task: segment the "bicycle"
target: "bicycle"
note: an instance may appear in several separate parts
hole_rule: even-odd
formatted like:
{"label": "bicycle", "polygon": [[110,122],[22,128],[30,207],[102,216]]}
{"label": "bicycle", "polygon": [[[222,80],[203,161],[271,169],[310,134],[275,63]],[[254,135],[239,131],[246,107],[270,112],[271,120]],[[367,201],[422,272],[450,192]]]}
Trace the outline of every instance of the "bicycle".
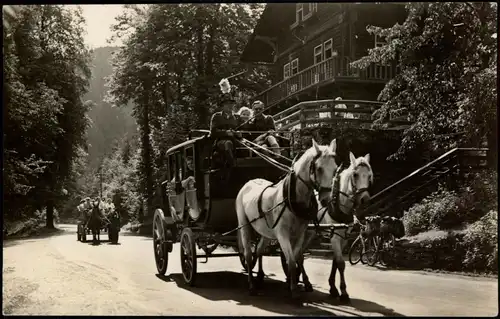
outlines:
{"label": "bicycle", "polygon": [[395,237],[392,231],[391,226],[391,222],[389,217],[385,217],[381,220],[380,231],[365,245],[368,247],[365,251],[363,255],[365,255],[367,259],[367,264],[370,266],[374,266],[378,261],[382,266],[387,266],[391,259],[394,255],[395,241]]}
{"label": "bicycle", "polygon": [[362,257],[365,251],[365,243],[367,239],[365,236],[366,232],[366,225],[362,224],[359,220],[354,221],[360,225],[360,230],[358,235],[352,244],[349,250],[348,255],[349,261],[351,265],[355,265],[359,263],[361,261],[363,265],[364,264],[366,263],[363,259]]}
{"label": "bicycle", "polygon": [[354,224],[360,226],[360,230],[358,235],[352,244],[349,250],[349,261],[351,265],[356,265],[361,261],[362,264],[368,264],[368,259],[364,258],[366,254],[366,248],[369,244],[374,236],[378,231],[378,227],[377,226],[379,218],[378,216],[366,217],[366,223],[364,224],[355,217]]}

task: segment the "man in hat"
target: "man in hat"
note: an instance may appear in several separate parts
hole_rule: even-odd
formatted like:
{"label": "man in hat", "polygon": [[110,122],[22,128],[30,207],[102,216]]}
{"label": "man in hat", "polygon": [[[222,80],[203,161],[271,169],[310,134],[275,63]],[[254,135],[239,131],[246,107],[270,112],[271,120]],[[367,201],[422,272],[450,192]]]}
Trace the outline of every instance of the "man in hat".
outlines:
{"label": "man in hat", "polygon": [[280,152],[278,143],[273,133],[275,133],[275,123],[273,117],[269,115],[265,115],[262,113],[264,109],[264,102],[257,100],[253,102],[252,107],[254,114],[253,125],[255,131],[266,131],[267,133],[262,134],[257,137],[254,141],[255,143],[264,147],[271,147],[274,149],[273,151],[279,154]]}
{"label": "man in hat", "polygon": [[222,110],[213,114],[210,126],[211,136],[216,137],[215,147],[218,152],[224,154],[225,160],[225,165],[231,168],[234,164],[234,157],[233,153],[234,147],[233,138],[240,138],[242,135],[235,131],[239,123],[237,118],[232,113],[236,103],[235,99],[228,93],[224,93],[221,100]]}

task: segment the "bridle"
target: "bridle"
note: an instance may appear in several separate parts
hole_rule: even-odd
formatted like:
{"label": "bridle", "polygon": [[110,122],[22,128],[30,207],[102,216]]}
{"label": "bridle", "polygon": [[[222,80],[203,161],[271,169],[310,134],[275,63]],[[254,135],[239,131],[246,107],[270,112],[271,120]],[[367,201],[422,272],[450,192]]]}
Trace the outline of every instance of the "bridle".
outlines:
{"label": "bridle", "polygon": [[[304,180],[301,176],[297,174],[297,178],[303,183],[311,190],[315,190],[319,194],[327,192],[331,192],[332,188],[331,186],[329,187],[325,187],[321,185],[318,181],[316,171],[316,161],[321,157],[321,153],[317,153],[312,160],[310,165],[309,172],[309,179],[308,181]],[[293,170],[293,167],[297,158],[298,158],[299,154],[296,155],[294,159],[291,166]],[[335,157],[335,152],[334,155]]]}
{"label": "bridle", "polygon": [[[339,189],[339,194],[344,196],[355,205],[353,205],[353,208],[355,208],[358,196],[364,192],[368,191],[369,187],[370,187],[372,182],[370,178],[368,187],[359,188],[359,190],[354,183],[353,174],[349,177],[351,183],[352,193],[350,194],[344,192]],[[369,167],[364,163],[360,163],[352,170],[354,171],[357,167],[362,166]]]}

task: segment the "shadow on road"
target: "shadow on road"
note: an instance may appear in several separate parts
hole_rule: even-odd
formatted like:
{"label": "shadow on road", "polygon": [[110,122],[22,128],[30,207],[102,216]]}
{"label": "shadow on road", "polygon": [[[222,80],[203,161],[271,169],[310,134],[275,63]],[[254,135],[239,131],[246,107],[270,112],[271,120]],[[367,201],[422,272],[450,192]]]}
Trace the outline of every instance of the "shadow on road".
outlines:
{"label": "shadow on road", "polygon": [[158,278],[166,282],[175,282],[179,288],[185,289],[209,300],[217,301],[222,300],[234,300],[240,305],[248,305],[272,312],[289,315],[329,316],[360,315],[355,310],[363,312],[376,313],[386,316],[403,316],[394,311],[376,303],[359,299],[351,299],[351,305],[341,305],[338,299],[331,298],[329,294],[315,290],[314,292],[308,293],[302,292],[303,306],[300,307],[292,304],[289,298],[285,282],[266,277],[262,289],[260,289],[257,296],[250,296],[248,293],[247,275],[243,273],[239,273],[227,271],[220,272],[200,273],[197,278],[196,287],[190,287],[184,283],[183,274],[171,274],[168,276],[163,276],[157,275]]}
{"label": "shadow on road", "polygon": [[29,242],[36,241],[40,239],[67,234],[67,230],[58,228],[52,229],[40,228],[37,233],[22,237],[20,236],[14,236],[3,239],[3,247],[9,247],[14,246],[18,244]]}

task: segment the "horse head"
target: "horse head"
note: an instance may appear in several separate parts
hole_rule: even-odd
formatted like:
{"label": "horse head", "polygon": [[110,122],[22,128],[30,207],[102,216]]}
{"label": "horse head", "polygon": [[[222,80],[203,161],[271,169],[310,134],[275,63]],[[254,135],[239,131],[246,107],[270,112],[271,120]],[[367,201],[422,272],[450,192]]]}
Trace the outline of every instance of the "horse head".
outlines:
{"label": "horse head", "polygon": [[[338,189],[332,189],[332,197],[333,199],[335,195],[333,192],[338,191],[339,193],[337,200],[339,201],[337,208],[344,214],[354,214],[359,218],[357,209],[365,207],[369,202],[371,197],[370,196],[369,189],[373,181],[373,172],[370,163],[370,154],[356,158],[351,151],[350,153],[350,163],[349,167],[340,173],[339,180],[339,185]],[[329,205],[328,209],[332,210],[336,209],[335,205]]]}
{"label": "horse head", "polygon": [[320,203],[326,203],[330,201],[332,184],[334,175],[337,169],[336,156],[336,139],[332,140],[329,146],[316,144],[316,140],[312,139],[312,147],[307,150],[292,166],[296,176],[308,187],[308,192],[317,191]]}

